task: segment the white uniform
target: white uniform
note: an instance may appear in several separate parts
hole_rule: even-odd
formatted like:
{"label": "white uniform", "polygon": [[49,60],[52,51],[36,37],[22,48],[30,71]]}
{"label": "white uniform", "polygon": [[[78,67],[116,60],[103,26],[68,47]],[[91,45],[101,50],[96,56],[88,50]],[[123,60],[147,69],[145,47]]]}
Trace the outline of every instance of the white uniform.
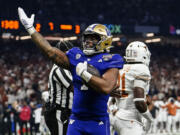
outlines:
{"label": "white uniform", "polygon": [[131,134],[135,135],[139,135],[143,134],[143,126],[142,117],[141,115],[136,108],[133,99],[134,99],[134,95],[133,91],[134,87],[138,87],[138,86],[144,89],[145,90],[144,95],[144,99],[148,93],[149,88],[149,84],[151,76],[150,73],[149,69],[146,65],[142,64],[125,64],[123,68],[124,69],[119,70],[119,78],[118,80],[119,90],[121,94],[121,98],[116,98],[116,102],[119,110],[118,111],[115,116],[116,118],[115,123],[114,121],[114,126],[119,135],[127,135]]}
{"label": "white uniform", "polygon": [[[180,131],[180,109],[177,109],[176,115],[175,118],[176,122],[179,122],[178,127],[177,126],[178,131]],[[175,106],[176,104],[179,108],[180,106],[180,101],[175,101]]]}
{"label": "white uniform", "polygon": [[115,130],[113,125],[114,125],[115,118],[113,114],[113,110],[114,111],[118,109],[116,103],[113,104],[112,101],[112,97],[110,97],[108,103],[109,116],[110,120],[110,135],[114,135],[115,134]]}
{"label": "white uniform", "polygon": [[[160,100],[158,100],[154,102],[154,104],[159,110],[156,111],[156,117],[154,121],[154,125],[155,123],[154,128],[154,132],[156,133],[164,130],[163,123],[164,121],[164,124],[167,120],[167,109],[166,108],[162,108],[161,106],[165,106],[166,104],[166,103]],[[158,126],[159,124],[159,128]]]}
{"label": "white uniform", "polygon": [[154,104],[158,109],[159,107],[159,112],[158,110],[156,118],[158,122],[166,122],[167,120],[167,109],[166,108],[162,108],[161,106],[165,106],[167,104],[160,100],[157,101],[156,100]]}
{"label": "white uniform", "polygon": [[[177,109],[176,116],[176,121],[179,122],[180,122],[180,109]],[[175,106],[176,104],[179,108],[180,106],[180,102],[179,101],[175,101]]]}

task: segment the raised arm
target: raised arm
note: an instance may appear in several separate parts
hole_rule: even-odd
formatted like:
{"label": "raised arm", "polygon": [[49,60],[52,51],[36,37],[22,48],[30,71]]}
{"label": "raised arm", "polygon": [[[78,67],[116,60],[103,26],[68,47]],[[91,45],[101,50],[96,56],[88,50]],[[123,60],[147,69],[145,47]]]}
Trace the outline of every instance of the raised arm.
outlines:
{"label": "raised arm", "polygon": [[47,40],[43,38],[43,37],[40,33],[36,32],[35,28],[33,27],[34,19],[34,14],[31,15],[31,18],[28,18],[23,9],[19,7],[18,10],[18,12],[19,18],[21,22],[27,31],[31,36],[32,38],[32,40],[40,49],[47,57],[59,66],[63,68],[69,69],[70,65],[68,58],[65,53],[56,48],[51,46]]}
{"label": "raised arm", "polygon": [[164,109],[164,108],[168,108],[167,105],[163,105],[165,106],[159,106]]}
{"label": "raised arm", "polygon": [[55,47],[52,47],[47,40],[43,38],[41,34],[37,32],[35,32],[31,35],[32,39],[32,40],[40,49],[47,57],[59,66],[63,68],[69,69],[69,62],[68,58],[65,53],[61,51]]}

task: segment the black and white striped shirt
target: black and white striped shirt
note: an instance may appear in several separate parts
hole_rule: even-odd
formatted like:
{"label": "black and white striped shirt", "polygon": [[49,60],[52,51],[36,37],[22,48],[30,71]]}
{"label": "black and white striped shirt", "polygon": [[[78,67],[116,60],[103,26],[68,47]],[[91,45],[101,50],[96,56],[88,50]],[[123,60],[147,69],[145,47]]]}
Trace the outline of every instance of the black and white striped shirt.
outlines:
{"label": "black and white striped shirt", "polygon": [[56,104],[60,105],[60,107],[71,109],[72,108],[73,96],[73,92],[69,90],[72,86],[72,77],[71,72],[65,69],[61,68],[54,64],[50,72],[49,76],[48,89],[49,89],[50,101],[51,104]]}

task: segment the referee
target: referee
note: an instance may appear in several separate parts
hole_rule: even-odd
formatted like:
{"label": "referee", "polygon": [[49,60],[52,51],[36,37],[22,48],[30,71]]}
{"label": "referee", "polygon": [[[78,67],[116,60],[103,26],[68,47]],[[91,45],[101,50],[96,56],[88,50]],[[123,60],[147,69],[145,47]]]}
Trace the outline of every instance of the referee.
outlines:
{"label": "referee", "polygon": [[[72,77],[70,71],[69,71],[65,69],[61,68],[54,64],[50,72],[49,76],[48,89],[49,95],[48,99],[45,104],[45,108],[44,113],[46,124],[48,127],[51,133],[51,135],[66,135],[67,128],[68,124],[68,121],[71,111],[73,99],[73,94]],[[63,41],[64,42],[58,42],[56,46],[60,50],[65,52],[73,47],[72,43]]]}

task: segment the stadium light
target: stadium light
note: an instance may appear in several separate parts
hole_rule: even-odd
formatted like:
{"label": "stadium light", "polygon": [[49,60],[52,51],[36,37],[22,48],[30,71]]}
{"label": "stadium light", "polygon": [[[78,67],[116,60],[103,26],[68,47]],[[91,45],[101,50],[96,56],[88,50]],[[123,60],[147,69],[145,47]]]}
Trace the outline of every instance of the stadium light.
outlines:
{"label": "stadium light", "polygon": [[146,33],[146,37],[153,37],[154,35],[154,33]]}
{"label": "stadium light", "polygon": [[113,42],[120,41],[120,38],[118,37],[116,37],[112,39]]}
{"label": "stadium light", "polygon": [[16,36],[15,39],[16,40],[20,40],[20,36]]}
{"label": "stadium light", "polygon": [[180,35],[180,29],[176,29],[176,34],[179,35]]}
{"label": "stadium light", "polygon": [[155,38],[157,39],[152,39],[152,42],[160,42],[161,40],[161,38]]}
{"label": "stadium light", "polygon": [[151,39],[145,40],[145,43],[152,43],[161,42],[161,38],[153,38],[155,39]]}
{"label": "stadium light", "polygon": [[[45,40],[56,41],[65,41],[72,40],[76,40],[79,38],[77,36],[67,37],[56,37],[48,36],[43,38],[47,39]],[[15,36],[18,37],[14,39],[19,40],[26,40],[31,39],[31,36],[17,36],[19,37]],[[120,38],[118,37],[116,37],[112,39],[113,42],[120,41]]]}
{"label": "stadium light", "polygon": [[31,36],[22,36],[18,39],[22,40],[26,40],[31,39]]}
{"label": "stadium light", "polygon": [[71,40],[77,40],[77,36],[73,36],[75,37],[69,37],[63,38],[64,41]]}
{"label": "stadium light", "polygon": [[72,36],[74,37],[64,37],[66,38],[60,37],[43,37],[47,40],[56,41],[62,41],[73,40],[77,40],[77,36]]}
{"label": "stadium light", "polygon": [[12,33],[2,33],[2,38],[5,39],[10,39],[12,35],[10,34]]}
{"label": "stadium light", "polygon": [[63,40],[63,38],[61,37],[43,37],[47,40],[56,41]]}
{"label": "stadium light", "polygon": [[146,40],[145,43],[151,43],[151,40]]}

